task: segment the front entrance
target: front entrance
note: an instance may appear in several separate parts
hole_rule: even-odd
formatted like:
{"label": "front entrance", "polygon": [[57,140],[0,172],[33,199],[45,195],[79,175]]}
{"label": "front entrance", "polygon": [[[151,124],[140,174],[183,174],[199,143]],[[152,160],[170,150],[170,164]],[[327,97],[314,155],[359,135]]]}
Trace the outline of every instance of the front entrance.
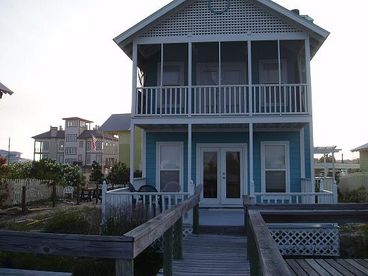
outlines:
{"label": "front entrance", "polygon": [[246,170],[246,144],[199,144],[197,147],[197,170],[197,183],[203,184],[203,190],[201,202],[201,206],[239,205],[241,205],[241,199],[246,190],[245,188]]}

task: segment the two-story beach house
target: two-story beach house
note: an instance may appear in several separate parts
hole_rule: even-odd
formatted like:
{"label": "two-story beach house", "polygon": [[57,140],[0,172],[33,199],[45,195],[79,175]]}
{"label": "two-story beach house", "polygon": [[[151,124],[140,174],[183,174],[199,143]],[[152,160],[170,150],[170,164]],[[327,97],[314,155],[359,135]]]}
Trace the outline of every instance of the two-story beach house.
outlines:
{"label": "two-story beach house", "polygon": [[235,206],[241,204],[242,195],[255,195],[258,201],[268,195],[275,198],[312,190],[313,184],[313,130],[310,61],[330,33],[316,25],[310,17],[301,15],[297,10],[289,10],[269,0],[175,0],[113,39],[133,62],[130,163],[134,165],[134,126],[144,129],[143,146],[144,155],[143,174],[147,183],[162,191],[175,187],[179,190],[192,192],[196,184],[203,184],[202,206]]}

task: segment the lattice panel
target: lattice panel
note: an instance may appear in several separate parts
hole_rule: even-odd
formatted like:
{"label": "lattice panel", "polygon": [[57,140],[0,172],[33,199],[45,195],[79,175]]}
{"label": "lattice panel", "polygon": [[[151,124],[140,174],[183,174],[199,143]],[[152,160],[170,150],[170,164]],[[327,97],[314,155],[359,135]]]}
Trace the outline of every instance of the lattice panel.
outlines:
{"label": "lattice panel", "polygon": [[266,33],[295,32],[301,32],[298,29],[276,16],[269,13],[249,0],[211,0],[211,11],[208,0],[194,0],[190,5],[177,13],[161,21],[151,29],[140,35],[143,37],[181,36],[194,35],[192,36],[207,35],[236,34],[246,34],[255,33],[259,34]]}
{"label": "lattice panel", "polygon": [[272,229],[272,225],[270,228],[271,235],[279,247],[280,253],[285,256],[339,256],[339,231],[337,227],[325,228],[303,228],[294,229],[287,226],[283,228]]}

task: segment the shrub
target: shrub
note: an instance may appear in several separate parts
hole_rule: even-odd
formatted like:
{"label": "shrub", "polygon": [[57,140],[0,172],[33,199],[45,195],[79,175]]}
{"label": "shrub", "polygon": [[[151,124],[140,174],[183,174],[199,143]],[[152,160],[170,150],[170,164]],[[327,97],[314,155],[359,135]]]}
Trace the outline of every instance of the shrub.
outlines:
{"label": "shrub", "polygon": [[350,191],[339,192],[339,202],[344,203],[367,203],[368,201],[368,192],[366,188],[362,186],[357,189]]}
{"label": "shrub", "polygon": [[113,166],[107,178],[111,183],[118,184],[127,183],[129,180],[129,169],[126,165],[125,163],[119,162]]}

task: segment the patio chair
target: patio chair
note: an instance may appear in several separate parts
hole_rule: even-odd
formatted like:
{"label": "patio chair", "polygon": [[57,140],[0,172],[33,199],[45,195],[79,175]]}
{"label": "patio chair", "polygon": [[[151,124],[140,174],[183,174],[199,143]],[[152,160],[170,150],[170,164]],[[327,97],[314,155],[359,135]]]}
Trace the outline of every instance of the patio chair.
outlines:
{"label": "patio chair", "polygon": [[[147,184],[142,186],[141,186],[138,191],[139,192],[158,192],[158,191],[154,186]],[[162,210],[162,198],[161,196],[157,196],[158,198],[158,202],[160,209],[160,213]],[[144,200],[146,205],[150,204],[149,203],[149,198],[152,196],[145,196]],[[156,207],[155,201],[153,199],[152,201],[152,206],[154,207]],[[143,197],[139,199],[143,201]],[[153,208],[155,209],[157,208]]]}

